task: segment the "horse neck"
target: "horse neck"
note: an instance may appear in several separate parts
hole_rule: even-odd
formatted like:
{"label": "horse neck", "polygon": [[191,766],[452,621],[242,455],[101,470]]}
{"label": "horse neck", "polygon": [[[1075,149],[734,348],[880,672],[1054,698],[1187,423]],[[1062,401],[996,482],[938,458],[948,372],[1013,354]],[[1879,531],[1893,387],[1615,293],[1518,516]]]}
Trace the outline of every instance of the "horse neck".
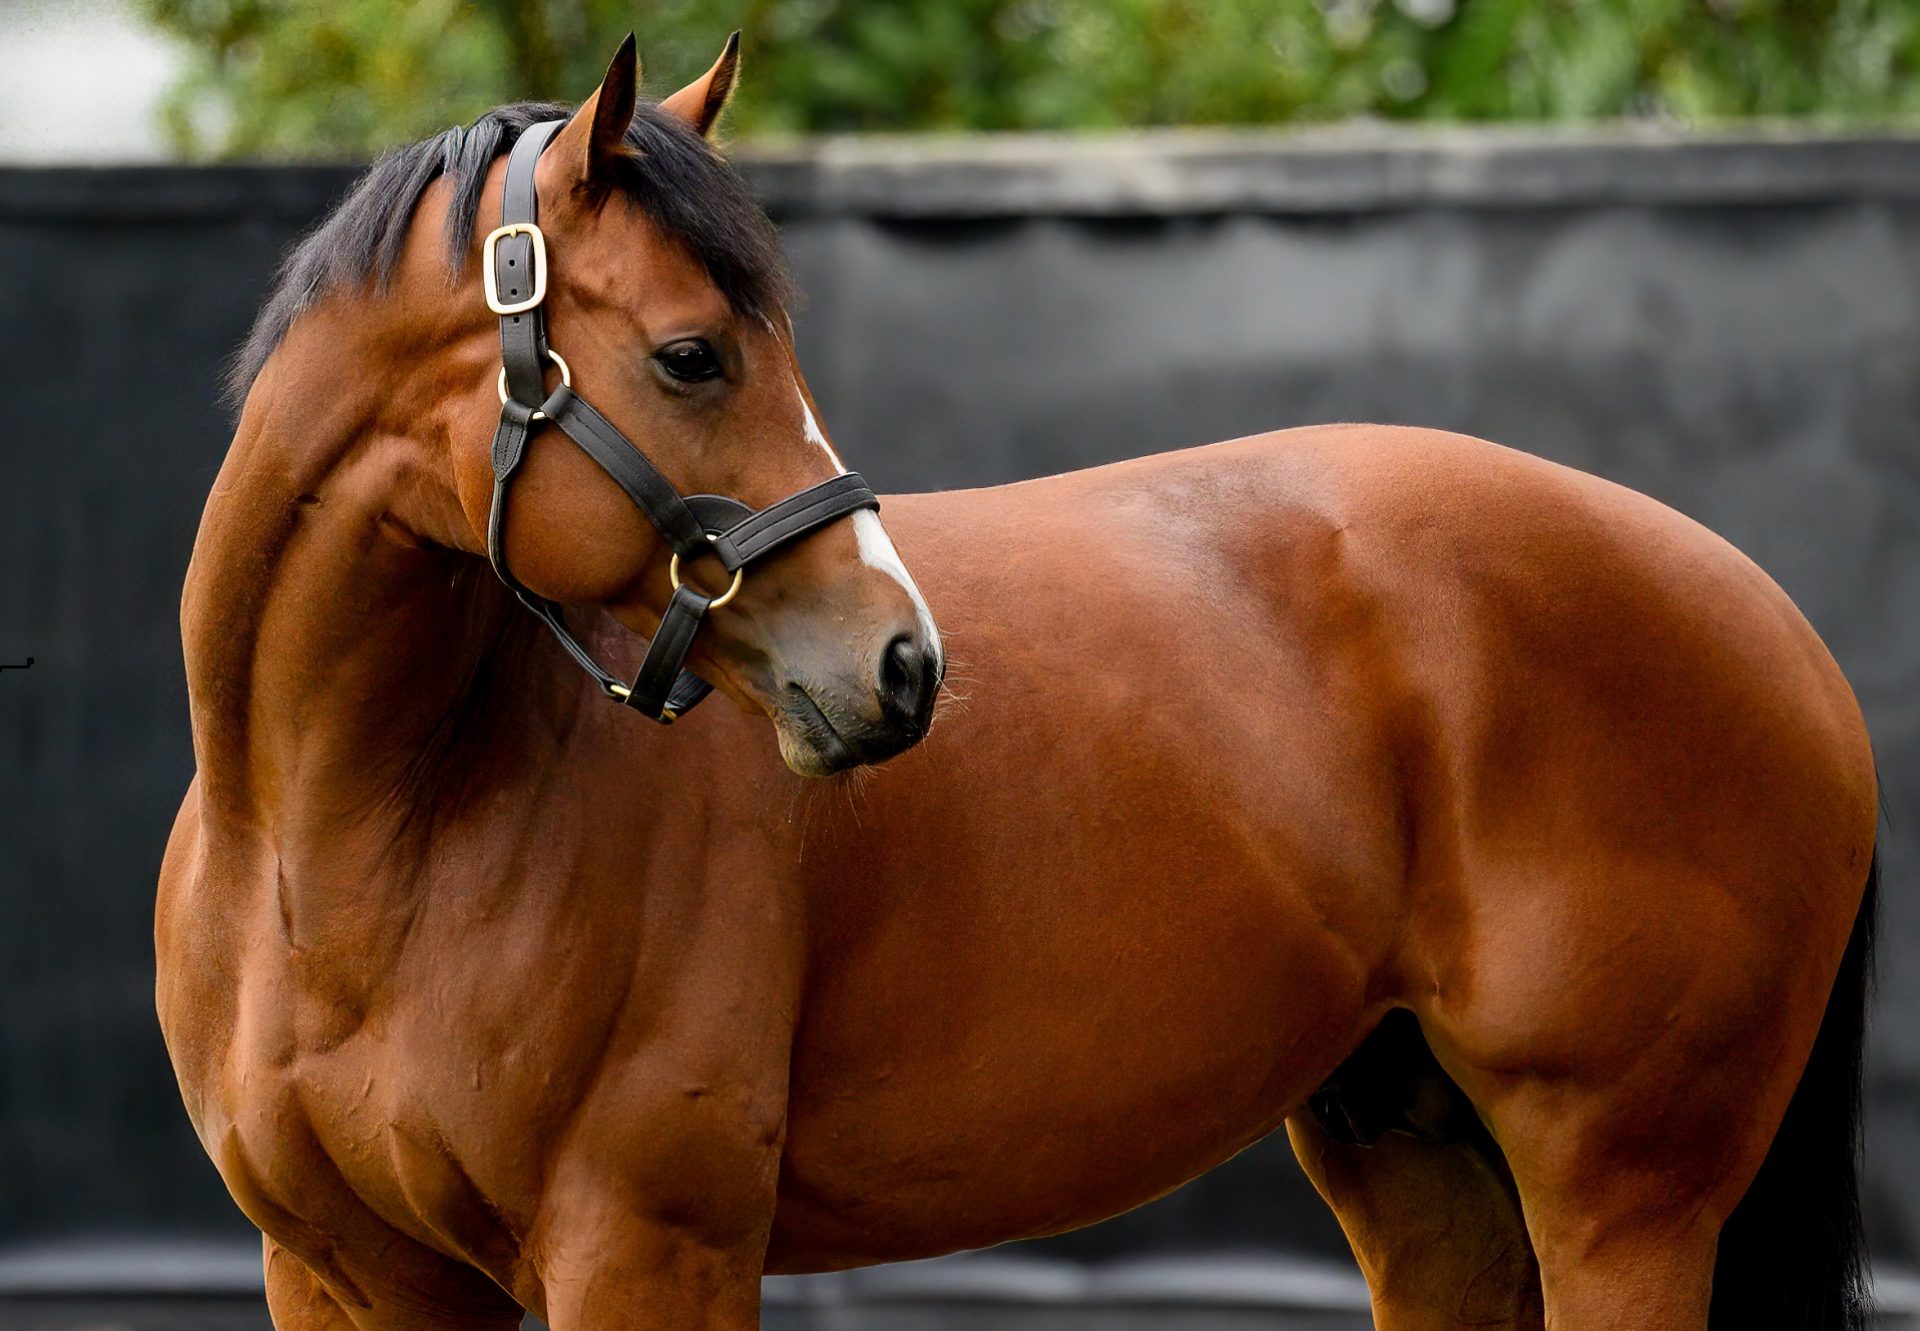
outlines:
{"label": "horse neck", "polygon": [[567,734],[581,690],[558,677],[551,654],[533,650],[535,626],[477,556],[458,547],[473,540],[448,475],[446,422],[424,407],[411,426],[394,429],[392,404],[379,398],[380,375],[351,368],[374,349],[357,342],[356,323],[336,320],[331,328],[296,327],[256,384],[203,519],[183,602],[183,628],[203,809],[265,835],[284,862],[318,856],[425,857],[433,824],[477,796],[492,779],[546,760]]}

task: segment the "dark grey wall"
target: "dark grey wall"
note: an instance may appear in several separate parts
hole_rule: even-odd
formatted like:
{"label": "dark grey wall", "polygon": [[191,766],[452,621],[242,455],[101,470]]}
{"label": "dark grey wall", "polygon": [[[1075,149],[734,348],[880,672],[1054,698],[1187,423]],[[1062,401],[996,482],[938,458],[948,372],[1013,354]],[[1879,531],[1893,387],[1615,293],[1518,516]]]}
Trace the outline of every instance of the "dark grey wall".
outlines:
{"label": "dark grey wall", "polygon": [[[1673,503],[1731,538],[1777,576],[1822,631],[1862,696],[1878,745],[1894,830],[1887,840],[1887,942],[1872,1074],[1871,1221],[1883,1252],[1920,1255],[1920,857],[1920,358],[1920,142],[1545,142],[1480,136],[1328,142],[1195,138],[1073,146],[1044,140],[933,149],[839,143],[749,164],[786,230],[807,303],[799,320],[806,363],[841,451],[885,489],[989,483],[1295,423],[1356,418],[1429,423],[1474,432],[1602,473]],[[184,1124],[150,1012],[149,894],[165,832],[191,767],[175,621],[177,592],[199,507],[225,445],[226,425],[211,400],[218,359],[239,338],[279,250],[346,181],[341,171],[0,172],[0,662],[35,655],[33,671],[0,673],[0,1238],[78,1229],[222,1226],[232,1214]],[[1080,1253],[1140,1244],[1337,1245],[1278,1142],[1265,1145],[1168,1201],[1069,1242]]]}

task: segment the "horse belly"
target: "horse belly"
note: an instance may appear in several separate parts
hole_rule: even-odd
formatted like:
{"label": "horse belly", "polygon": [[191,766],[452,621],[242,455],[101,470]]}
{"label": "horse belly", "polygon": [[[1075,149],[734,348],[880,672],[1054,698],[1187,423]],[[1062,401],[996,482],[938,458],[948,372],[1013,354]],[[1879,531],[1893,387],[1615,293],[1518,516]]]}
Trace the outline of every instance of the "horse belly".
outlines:
{"label": "horse belly", "polygon": [[[1267,1134],[1332,1070],[1380,1015],[1368,996],[1381,914],[1358,904],[1368,894],[1349,867],[1289,853],[1250,854],[1196,808],[1186,844],[1168,844],[1167,823],[1127,819],[1028,858],[920,892],[872,936],[837,940],[846,949],[812,993],[796,1046],[781,1186],[768,1261],[770,1270],[817,1270],[918,1257],[1075,1228],[1120,1213],[1173,1189]],[[1365,839],[1356,828],[1320,840],[1333,856]]]}
{"label": "horse belly", "polygon": [[888,1056],[844,1062],[836,1050],[803,1051],[796,1075],[780,1194],[768,1260],[770,1270],[817,1270],[912,1258],[1076,1228],[1123,1212],[1170,1191],[1266,1135],[1337,1064],[1372,1019],[1346,957],[1310,937],[1262,928],[1261,911],[1247,911],[1244,932],[1222,927],[1212,947],[1178,958],[1130,959],[1102,992],[1090,990],[1085,972],[1062,976],[1052,1004],[918,994],[925,1029],[872,1046]]}

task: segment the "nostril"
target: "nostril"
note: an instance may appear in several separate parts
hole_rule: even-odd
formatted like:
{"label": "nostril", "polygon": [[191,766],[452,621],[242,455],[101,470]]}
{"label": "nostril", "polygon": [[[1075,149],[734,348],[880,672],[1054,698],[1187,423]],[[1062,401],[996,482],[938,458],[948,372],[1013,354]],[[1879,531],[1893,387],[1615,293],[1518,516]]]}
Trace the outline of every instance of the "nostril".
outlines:
{"label": "nostril", "polygon": [[891,700],[909,701],[917,691],[917,654],[909,637],[902,635],[894,638],[889,644],[882,657],[880,676],[881,691]]}
{"label": "nostril", "polygon": [[930,705],[932,692],[937,685],[930,653],[911,635],[902,634],[892,639],[882,655],[879,674],[879,690],[885,709],[903,719],[919,718]]}
{"label": "nostril", "polygon": [[863,708],[869,719],[844,736],[852,754],[865,763],[882,762],[919,742],[929,731],[943,667],[940,656],[919,634],[908,632],[890,638],[874,663],[872,678],[877,715]]}

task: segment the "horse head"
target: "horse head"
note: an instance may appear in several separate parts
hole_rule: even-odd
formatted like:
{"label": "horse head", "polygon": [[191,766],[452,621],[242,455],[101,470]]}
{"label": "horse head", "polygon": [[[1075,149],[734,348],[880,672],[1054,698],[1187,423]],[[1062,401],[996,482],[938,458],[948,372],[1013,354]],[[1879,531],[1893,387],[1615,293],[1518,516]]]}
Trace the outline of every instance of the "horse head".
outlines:
{"label": "horse head", "polygon": [[[526,160],[539,224],[519,246],[500,246],[513,226],[472,240],[468,266],[487,275],[487,293],[523,290],[502,265],[519,264],[542,321],[529,405],[551,391],[563,429],[545,428],[537,411],[512,476],[512,510],[501,513],[499,438],[489,456],[489,421],[508,395],[499,345],[520,317],[497,300],[468,302],[473,373],[456,390],[472,401],[451,453],[456,489],[476,537],[494,523],[495,566],[535,603],[601,606],[635,633],[668,635],[661,614],[684,576],[701,593],[688,664],[741,705],[772,718],[787,765],[809,776],[880,761],[914,745],[927,731],[944,664],[939,635],[925,603],[872,506],[843,511],[786,539],[749,568],[701,558],[635,491],[615,480],[634,459],[590,457],[573,393],[611,428],[612,447],[629,446],[679,496],[727,496],[734,516],[767,509],[846,473],[822,429],[794,351],[784,275],[771,223],[711,146],[710,133],[735,83],[736,39],[703,77],[657,105],[638,102],[634,42],[627,38],[597,91]],[[496,216],[509,189],[506,159],[490,167],[472,213],[453,201],[450,219]],[[602,686],[624,698],[628,690],[603,675]]]}

